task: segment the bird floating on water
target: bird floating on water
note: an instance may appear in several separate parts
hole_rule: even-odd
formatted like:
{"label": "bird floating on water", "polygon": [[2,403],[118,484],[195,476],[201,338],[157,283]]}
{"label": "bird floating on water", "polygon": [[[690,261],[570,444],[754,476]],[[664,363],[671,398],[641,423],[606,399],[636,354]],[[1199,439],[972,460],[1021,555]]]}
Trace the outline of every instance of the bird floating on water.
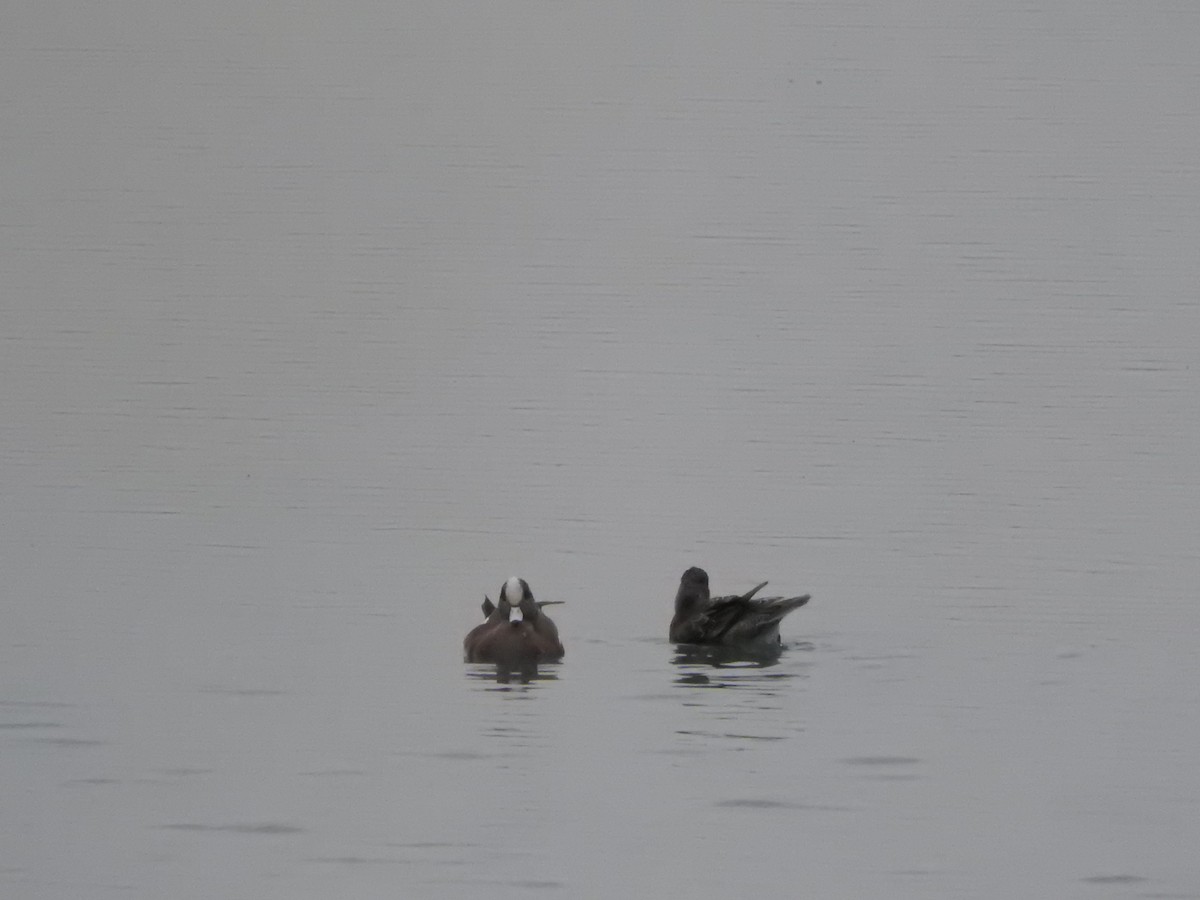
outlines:
{"label": "bird floating on water", "polygon": [[[544,606],[557,604],[562,601],[535,601],[527,581],[514,576],[505,582],[500,591],[498,602],[494,605],[486,595],[482,605],[485,621],[471,630],[464,640],[464,655],[467,662],[489,662],[516,668],[534,666],[538,663],[561,659],[565,652],[555,624],[543,611]],[[512,618],[514,610],[519,611],[520,618]]]}
{"label": "bird floating on water", "polygon": [[744,594],[710,597],[708,574],[702,569],[693,566],[683,573],[675,601],[675,610],[669,631],[669,640],[678,643],[757,647],[781,647],[779,625],[784,616],[807,603],[811,595],[807,594],[788,598],[782,597],[754,598],[755,594],[768,583],[764,581]]}

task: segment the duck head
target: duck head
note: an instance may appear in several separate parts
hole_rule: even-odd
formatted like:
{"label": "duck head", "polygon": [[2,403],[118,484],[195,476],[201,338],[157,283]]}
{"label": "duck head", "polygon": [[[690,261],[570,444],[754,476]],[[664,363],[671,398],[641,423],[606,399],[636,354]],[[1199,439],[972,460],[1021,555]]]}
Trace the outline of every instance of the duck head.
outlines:
{"label": "duck head", "polygon": [[675,602],[676,613],[686,612],[706,602],[710,597],[708,574],[703,569],[696,567],[691,567],[682,574]]}
{"label": "duck head", "polygon": [[[525,580],[516,576],[511,576],[501,588],[499,595],[499,603],[506,605],[512,610],[516,610],[521,614],[517,620],[526,619],[530,620],[536,616],[537,608],[528,584]],[[533,616],[526,612],[527,609],[532,610]]]}

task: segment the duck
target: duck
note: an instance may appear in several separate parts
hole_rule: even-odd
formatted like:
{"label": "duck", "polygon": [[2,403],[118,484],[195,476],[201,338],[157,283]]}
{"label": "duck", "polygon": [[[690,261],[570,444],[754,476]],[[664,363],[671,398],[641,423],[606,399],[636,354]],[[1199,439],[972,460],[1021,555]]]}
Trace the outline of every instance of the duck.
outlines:
{"label": "duck", "polygon": [[[558,660],[563,657],[564,651],[557,628],[551,619],[542,612],[542,607],[562,601],[536,602],[526,580],[513,576],[502,586],[497,603],[493,605],[486,595],[482,608],[487,617],[484,623],[474,627],[464,640],[464,654],[467,662],[490,662],[512,667],[536,666],[538,662]],[[521,612],[521,619],[510,618],[514,608]]]}
{"label": "duck", "polygon": [[808,594],[788,598],[782,597],[754,598],[768,582],[762,582],[744,594],[710,597],[708,574],[701,568],[691,567],[682,574],[675,601],[675,611],[669,627],[669,638],[673,643],[736,646],[782,647],[778,624],[788,613],[805,605],[812,597]]}
{"label": "duck", "polygon": [[[547,652],[551,653],[553,658],[560,658],[565,654],[556,624],[544,611],[545,607],[552,605],[562,605],[565,601],[535,601],[524,579],[517,579],[520,587],[514,584],[512,594],[521,591],[521,598],[516,607],[521,611],[523,621],[530,622],[536,632],[545,640]],[[486,594],[482,607],[486,621],[494,612],[496,607]]]}

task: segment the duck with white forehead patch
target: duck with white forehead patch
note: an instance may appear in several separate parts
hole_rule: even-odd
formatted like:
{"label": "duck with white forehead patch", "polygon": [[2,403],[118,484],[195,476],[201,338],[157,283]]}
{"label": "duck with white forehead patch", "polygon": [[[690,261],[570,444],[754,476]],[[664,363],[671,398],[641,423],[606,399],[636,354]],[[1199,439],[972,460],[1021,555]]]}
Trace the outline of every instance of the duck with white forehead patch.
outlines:
{"label": "duck with white forehead patch", "polygon": [[[555,624],[543,611],[544,606],[553,605],[562,601],[536,601],[526,581],[514,575],[501,587],[498,603],[493,605],[486,595],[483,605],[486,621],[472,629],[464,641],[464,654],[467,662],[489,662],[517,666],[561,659],[565,653]],[[515,619],[513,613],[520,613]]]}
{"label": "duck with white forehead patch", "polygon": [[[552,605],[562,605],[565,601],[534,601],[526,581],[514,576],[501,588],[501,594],[507,596],[511,607],[515,598],[520,598],[516,605],[519,609],[523,603],[527,608],[529,601],[533,601],[535,609],[528,617],[522,608],[522,619],[531,619],[536,630],[557,647],[557,655],[561,657],[563,652],[557,626],[544,611],[545,607]],[[486,595],[481,608],[486,619],[490,618],[496,609],[495,605]]]}

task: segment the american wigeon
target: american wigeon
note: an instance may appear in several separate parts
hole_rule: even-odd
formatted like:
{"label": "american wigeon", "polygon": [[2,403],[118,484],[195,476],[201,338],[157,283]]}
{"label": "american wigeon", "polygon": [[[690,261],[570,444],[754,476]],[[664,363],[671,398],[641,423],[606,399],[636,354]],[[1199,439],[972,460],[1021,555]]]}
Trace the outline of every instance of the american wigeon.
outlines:
{"label": "american wigeon", "polygon": [[710,598],[708,573],[694,566],[683,573],[675,601],[675,610],[669,631],[669,639],[674,643],[713,644],[739,646],[780,646],[779,624],[784,616],[807,603],[810,598],[808,594],[790,598],[778,597],[751,599],[768,582],[763,582],[744,594]]}
{"label": "american wigeon", "polygon": [[[482,607],[488,619],[471,630],[464,642],[464,651],[467,662],[491,662],[514,667],[521,667],[539,662],[561,659],[565,653],[555,623],[542,611],[542,607],[559,601],[535,602],[527,582],[514,576],[502,586],[497,604],[493,606],[486,596]],[[521,614],[521,619],[510,620],[514,604]]]}

